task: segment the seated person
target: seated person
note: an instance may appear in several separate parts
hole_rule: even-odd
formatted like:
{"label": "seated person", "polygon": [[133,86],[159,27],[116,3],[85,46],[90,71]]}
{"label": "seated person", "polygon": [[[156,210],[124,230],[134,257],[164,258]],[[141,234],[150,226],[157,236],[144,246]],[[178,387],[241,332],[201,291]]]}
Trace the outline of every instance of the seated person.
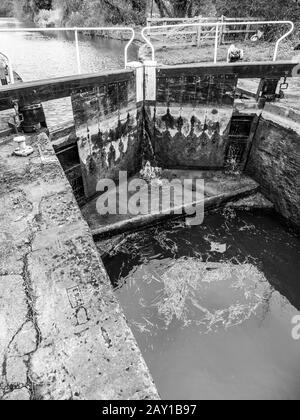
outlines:
{"label": "seated person", "polygon": [[243,60],[244,54],[243,50],[238,48],[233,44],[229,47],[227,57],[227,62],[230,63],[241,61]]}

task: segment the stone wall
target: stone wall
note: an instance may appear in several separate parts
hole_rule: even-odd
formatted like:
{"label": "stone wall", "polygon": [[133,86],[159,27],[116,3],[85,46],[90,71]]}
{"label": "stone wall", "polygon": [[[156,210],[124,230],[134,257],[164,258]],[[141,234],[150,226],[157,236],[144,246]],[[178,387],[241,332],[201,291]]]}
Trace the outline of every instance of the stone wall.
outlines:
{"label": "stone wall", "polygon": [[157,164],[161,167],[166,168],[183,168],[216,169],[223,168],[225,164],[225,159],[228,142],[228,136],[232,114],[232,109],[228,108],[198,107],[194,109],[187,107],[182,108],[174,107],[162,108],[164,107],[151,107],[147,112],[149,120],[152,121],[153,127],[152,143]]}
{"label": "stone wall", "polygon": [[291,116],[287,110],[280,106],[267,105],[260,119],[254,139],[247,167],[247,171],[252,177],[258,181],[265,196],[273,202],[277,211],[288,221],[300,227],[300,114],[297,119],[295,115]]}
{"label": "stone wall", "polygon": [[[153,78],[151,67],[155,67],[155,62],[145,62],[146,85],[145,90],[145,138],[152,147],[154,162],[165,168],[219,169],[223,169],[227,166],[234,166],[243,170],[244,168],[256,123],[255,117],[258,112],[258,103],[262,109],[265,103],[275,101],[278,83],[281,77],[291,74],[295,65],[287,62],[275,63],[196,64],[186,65],[166,66],[157,68]],[[236,105],[236,100],[241,94],[241,90],[237,86],[239,80],[257,78],[262,80],[258,88],[249,101],[252,108],[252,112],[248,110],[244,115]],[[234,132],[232,115],[251,117],[247,122],[249,129],[247,135]]]}
{"label": "stone wall", "polygon": [[209,169],[221,169],[225,167],[230,143],[230,129],[233,112],[235,95],[238,77],[233,74],[218,74],[214,75],[206,74],[197,75],[197,73],[187,76],[184,68],[181,73],[175,72],[171,69],[157,70],[156,91],[156,102],[146,103],[146,110],[145,114],[146,120],[145,130],[152,144],[155,158],[158,165],[164,168],[186,168]]}
{"label": "stone wall", "polygon": [[83,90],[73,91],[71,97],[80,159],[81,163],[85,194],[88,198],[96,194],[98,180],[105,178],[115,180],[119,179],[119,171],[127,171],[129,176],[135,174],[141,167],[141,154],[139,153],[141,145],[141,133],[142,110],[136,99],[136,77],[133,71],[128,78],[128,71],[111,81],[109,75],[106,81],[95,87]]}

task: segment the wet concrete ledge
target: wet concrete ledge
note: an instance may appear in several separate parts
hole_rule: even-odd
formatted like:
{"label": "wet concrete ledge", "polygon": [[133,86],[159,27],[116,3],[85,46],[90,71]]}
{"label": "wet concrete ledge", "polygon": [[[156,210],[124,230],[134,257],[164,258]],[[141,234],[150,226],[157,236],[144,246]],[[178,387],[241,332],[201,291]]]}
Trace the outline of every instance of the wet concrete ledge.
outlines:
{"label": "wet concrete ledge", "polygon": [[109,216],[101,216],[97,214],[96,206],[97,198],[88,203],[82,210],[83,214],[91,229],[93,237],[96,242],[122,233],[135,231],[163,223],[171,219],[185,219],[187,215],[192,214],[191,209],[195,209],[198,206],[203,206],[205,213],[214,210],[221,208],[228,204],[257,193],[259,188],[259,184],[248,176],[242,174],[236,175],[230,175],[220,171],[178,171],[168,171],[178,175],[178,179],[185,174],[187,179],[204,179],[205,183],[204,198],[198,201],[194,201],[190,204],[176,208],[180,210],[180,214],[175,214],[174,208],[167,207],[156,214],[156,212],[134,216],[128,214],[121,217]]}
{"label": "wet concrete ledge", "polygon": [[159,397],[149,372],[114,294],[108,277],[93,241],[91,233],[81,214],[68,183],[46,135],[42,134],[28,139],[35,152],[28,158],[18,158],[11,155],[15,147],[11,137],[0,143],[0,218],[1,222],[0,241],[0,357],[1,363],[0,400],[57,400],[76,399],[80,400],[123,399],[155,399]]}

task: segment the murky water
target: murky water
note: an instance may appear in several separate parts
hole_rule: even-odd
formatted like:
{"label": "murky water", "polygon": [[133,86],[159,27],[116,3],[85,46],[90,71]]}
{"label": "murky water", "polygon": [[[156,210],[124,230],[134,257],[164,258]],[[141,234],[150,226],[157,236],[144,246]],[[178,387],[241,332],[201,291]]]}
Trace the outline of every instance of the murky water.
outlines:
{"label": "murky water", "polygon": [[[76,52],[73,32],[64,33],[50,32],[39,32],[35,33],[25,32],[20,33],[0,33],[0,51],[9,54],[12,60],[14,69],[21,75],[24,81],[28,81],[75,74],[77,73],[77,69]],[[89,73],[107,69],[124,68],[124,48],[127,42],[117,40],[98,38],[93,39],[82,35],[80,37],[80,51],[83,73]],[[12,18],[0,18],[0,28],[17,28],[29,26]],[[137,47],[133,45],[129,50],[129,60],[136,60],[137,56]]]}
{"label": "murky water", "polygon": [[281,225],[277,219],[270,215],[242,213],[235,215],[229,212],[225,215],[217,213],[207,216],[203,226],[187,228],[179,221],[160,228],[154,228],[128,236],[115,250],[114,254],[103,259],[128,320],[163,399],[300,399],[300,342],[292,338],[292,319],[300,311],[300,238]]}

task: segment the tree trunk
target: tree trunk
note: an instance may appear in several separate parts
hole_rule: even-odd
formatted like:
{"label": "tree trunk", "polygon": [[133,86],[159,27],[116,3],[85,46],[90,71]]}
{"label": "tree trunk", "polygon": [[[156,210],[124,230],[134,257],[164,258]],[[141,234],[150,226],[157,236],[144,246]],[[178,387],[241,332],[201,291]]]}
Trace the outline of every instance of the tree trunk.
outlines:
{"label": "tree trunk", "polygon": [[186,5],[186,11],[185,16],[187,17],[191,17],[192,13],[192,0],[187,0]]}
{"label": "tree trunk", "polygon": [[172,15],[172,14],[168,9],[165,4],[163,0],[155,0],[156,5],[157,4],[159,11],[161,15],[161,17],[171,17]]}

